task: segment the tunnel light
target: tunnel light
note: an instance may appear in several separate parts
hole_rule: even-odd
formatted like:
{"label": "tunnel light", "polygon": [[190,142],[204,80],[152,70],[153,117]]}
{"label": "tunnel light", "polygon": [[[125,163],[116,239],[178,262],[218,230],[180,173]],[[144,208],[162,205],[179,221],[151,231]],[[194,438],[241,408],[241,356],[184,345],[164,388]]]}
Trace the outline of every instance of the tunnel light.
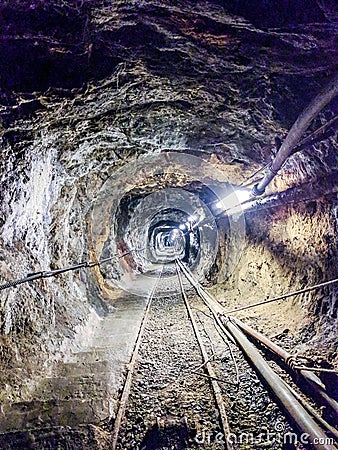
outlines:
{"label": "tunnel light", "polygon": [[249,199],[251,195],[251,191],[250,190],[238,189],[233,192],[223,199],[216,204],[216,207],[225,211],[232,209],[235,210],[232,212],[237,212],[242,210],[241,206],[239,205]]}

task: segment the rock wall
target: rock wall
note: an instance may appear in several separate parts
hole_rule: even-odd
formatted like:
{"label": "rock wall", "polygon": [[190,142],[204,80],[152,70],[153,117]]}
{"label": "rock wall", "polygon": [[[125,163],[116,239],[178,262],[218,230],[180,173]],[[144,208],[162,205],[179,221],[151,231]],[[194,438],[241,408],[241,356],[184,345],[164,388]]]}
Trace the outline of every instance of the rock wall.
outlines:
{"label": "rock wall", "polygon": [[[246,231],[245,244],[235,271],[229,276],[223,268],[218,277],[220,283],[213,289],[229,310],[248,305],[333,279],[337,278],[337,224],[335,199],[333,195],[313,201],[262,210],[255,210],[246,215]],[[315,344],[318,354],[331,352],[331,358],[335,358],[335,322],[337,311],[337,292],[335,284],[283,300],[239,312],[239,317],[247,319],[266,332],[273,335],[280,333],[287,328],[292,333],[304,333],[309,341],[303,348],[309,350]],[[311,334],[304,332],[311,328]]]}

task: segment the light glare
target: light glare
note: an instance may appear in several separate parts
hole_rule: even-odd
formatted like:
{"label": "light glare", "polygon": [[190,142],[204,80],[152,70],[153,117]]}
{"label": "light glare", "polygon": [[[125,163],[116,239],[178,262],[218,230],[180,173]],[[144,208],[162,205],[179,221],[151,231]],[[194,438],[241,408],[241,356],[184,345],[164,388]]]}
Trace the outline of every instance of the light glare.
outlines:
{"label": "light glare", "polygon": [[236,190],[220,201],[216,204],[216,207],[223,210],[228,210],[237,207],[240,209],[240,204],[244,202],[250,198],[251,192],[250,190],[246,190],[242,189],[240,190]]}

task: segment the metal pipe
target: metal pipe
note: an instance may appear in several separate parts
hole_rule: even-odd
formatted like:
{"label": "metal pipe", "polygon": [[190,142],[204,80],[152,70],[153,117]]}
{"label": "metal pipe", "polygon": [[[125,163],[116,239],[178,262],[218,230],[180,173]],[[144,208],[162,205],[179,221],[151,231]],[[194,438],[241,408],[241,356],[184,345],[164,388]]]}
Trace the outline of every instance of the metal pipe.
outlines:
{"label": "metal pipe", "polygon": [[291,421],[295,422],[301,433],[305,433],[309,438],[311,445],[317,450],[332,450],[338,447],[328,443],[328,438],[325,433],[301,404],[297,400],[286,386],[285,383],[271,368],[251,342],[247,339],[243,333],[231,320],[227,320],[224,325],[233,336],[241,348],[253,365],[261,375],[274,393],[279,401],[283,406]]}
{"label": "metal pipe", "polygon": [[267,347],[270,349],[284,360],[286,361],[291,355],[285,350],[273,342],[261,333],[255,330],[246,324],[241,321],[241,320],[231,317],[232,322],[234,323],[244,331],[251,336],[262,343]]}
{"label": "metal pipe", "polygon": [[[228,317],[224,316],[224,309],[210,294],[203,290],[195,280],[190,272],[179,260],[175,260],[183,271],[188,279],[215,315],[228,336],[230,336],[232,341],[236,341],[255,366],[263,376],[270,387],[284,406],[292,420],[295,420],[300,430],[308,434],[316,450],[332,450],[338,447],[324,443],[329,441],[324,432],[292,394],[286,384],[270,367],[264,360],[258,351],[248,340],[236,325],[232,324]],[[238,331],[237,335],[233,331],[232,326]],[[226,319],[226,323],[222,323],[221,318]],[[315,374],[310,373],[310,377]]]}
{"label": "metal pipe", "polygon": [[[194,278],[190,271],[183,265],[181,261],[176,260],[176,262],[199,294],[204,300],[215,315],[216,320],[220,325],[222,329],[226,332],[220,320],[219,316],[229,315],[225,311],[224,307],[219,304],[212,296],[201,288]],[[331,397],[327,394],[325,385],[322,382],[314,373],[304,370],[300,370],[300,373],[325,402],[328,405],[336,412],[338,409],[338,403]],[[246,325],[238,319],[232,319],[238,323],[238,326],[241,326],[254,337],[259,340],[286,361],[289,361],[292,355],[268,339],[263,335]],[[338,278],[306,289],[310,290],[316,288],[338,281]],[[283,298],[300,293],[299,292],[299,291],[281,296]],[[267,301],[275,301],[282,298],[280,297],[278,297]],[[232,335],[227,334],[233,342]]]}
{"label": "metal pipe", "polygon": [[194,277],[190,270],[179,260],[177,258],[176,261],[182,271],[188,280],[200,296],[211,311],[217,324],[230,341],[235,344],[235,342],[231,334],[230,335],[223,325],[220,319],[224,312],[224,308],[207,292],[203,289],[201,287]]}
{"label": "metal pipe", "polygon": [[328,138],[331,135],[332,131],[336,129],[336,124],[338,121],[338,115],[337,115],[323,125],[312,133],[306,137],[300,142],[297,145],[291,152],[292,156],[295,153],[307,148],[309,145],[313,145],[321,140]]}
{"label": "metal pipe", "polygon": [[252,193],[255,197],[263,194],[267,185],[268,185],[278,172],[286,160],[289,156],[301,137],[307,129],[312,121],[317,115],[338,93],[338,75],[336,75],[334,79],[318,94],[299,116],[291,128],[262,180],[254,186]]}
{"label": "metal pipe", "polygon": [[[318,200],[322,197],[337,193],[338,187],[338,170],[332,170],[329,175],[317,178],[315,186],[313,182],[309,182],[294,186],[289,188],[284,191],[267,195],[259,198],[251,198],[244,202],[235,206],[241,207],[246,214],[250,212],[270,208],[275,208],[283,206],[309,202]],[[227,216],[231,216],[235,213],[227,210]],[[224,213],[220,213],[217,217],[224,217]]]}
{"label": "metal pipe", "polygon": [[306,401],[305,401],[303,397],[289,385],[283,380],[285,385],[295,397],[309,412],[322,426],[334,436],[337,441],[338,439],[338,430],[332,426],[322,418],[312,406]]}
{"label": "metal pipe", "polygon": [[[263,344],[280,357],[287,363],[294,357],[291,354],[272,341],[261,333],[255,330],[249,326],[238,319],[232,318],[232,322],[233,322],[240,328],[248,334]],[[305,369],[307,368],[300,368],[299,372],[302,376],[316,391],[324,401],[327,404],[332,408],[334,412],[338,411],[338,402],[334,399],[329,396],[326,391],[326,386],[322,382],[319,377],[311,371]],[[290,367],[297,370],[297,366],[292,365]]]}

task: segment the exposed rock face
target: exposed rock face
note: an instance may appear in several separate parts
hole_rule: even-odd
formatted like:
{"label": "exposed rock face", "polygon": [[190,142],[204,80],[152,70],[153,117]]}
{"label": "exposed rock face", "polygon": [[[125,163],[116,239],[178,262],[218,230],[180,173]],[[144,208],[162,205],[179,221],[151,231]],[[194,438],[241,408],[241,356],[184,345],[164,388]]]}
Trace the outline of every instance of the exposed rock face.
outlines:
{"label": "exposed rock face", "polygon": [[[246,216],[247,233],[239,263],[230,277],[224,269],[219,272],[219,281],[226,279],[225,283],[218,284],[214,289],[217,295],[229,309],[235,309],[241,306],[249,305],[265,298],[272,298],[314,284],[320,283],[325,279],[336,279],[336,229],[334,223],[334,209],[323,200],[315,202],[302,203],[276,210],[256,211]],[[261,322],[259,326],[264,327],[275,335],[286,329],[293,331],[314,327],[312,333],[306,334],[305,342],[310,339],[315,340],[318,347],[317,357],[331,347],[332,351],[330,358],[336,358],[335,348],[336,334],[335,329],[336,289],[333,285],[322,289],[302,294],[275,304],[265,305],[241,312],[242,317],[257,324],[257,316]],[[316,330],[321,336],[320,340],[316,334]],[[309,351],[310,345],[305,347]]]}
{"label": "exposed rock face", "polygon": [[[130,247],[137,245],[137,227],[147,226],[155,213],[159,222],[170,219],[160,211],[179,207],[187,216],[204,204],[216,201],[230,185],[237,186],[270,161],[280,141],[304,107],[335,73],[337,58],[335,4],[329,0],[301,2],[260,1],[254,9],[248,1],[117,1],[66,1],[4,0],[0,6],[1,124],[0,282],[23,277],[28,273],[68,266],[74,263],[109,256],[122,240]],[[332,194],[313,202],[281,207],[212,223],[212,237],[204,228],[203,252],[194,269],[206,284],[217,284],[214,289],[229,307],[337,277],[336,209]],[[1,399],[25,398],[33,388],[36,371],[52,372],[52,363],[88,339],[95,325],[114,302],[124,267],[117,264],[103,268],[82,270],[0,292],[0,321]],[[279,327],[292,329],[315,323],[313,340],[322,351],[321,342],[333,342],[332,322],[335,314],[335,290],[331,288],[304,296],[285,306],[272,306],[267,314],[255,309],[252,315],[260,327],[273,328],[267,321],[273,318]],[[337,167],[337,145],[334,133],[291,157],[269,188],[268,194],[310,181],[315,185],[320,177],[331,177]],[[332,118],[337,109],[336,99],[311,124],[312,132]],[[132,256],[133,273],[148,267],[144,256]],[[180,188],[194,199],[183,207]],[[177,192],[167,201],[156,197],[173,189]],[[147,228],[139,234],[146,240]],[[147,195],[157,200],[149,203]]]}

